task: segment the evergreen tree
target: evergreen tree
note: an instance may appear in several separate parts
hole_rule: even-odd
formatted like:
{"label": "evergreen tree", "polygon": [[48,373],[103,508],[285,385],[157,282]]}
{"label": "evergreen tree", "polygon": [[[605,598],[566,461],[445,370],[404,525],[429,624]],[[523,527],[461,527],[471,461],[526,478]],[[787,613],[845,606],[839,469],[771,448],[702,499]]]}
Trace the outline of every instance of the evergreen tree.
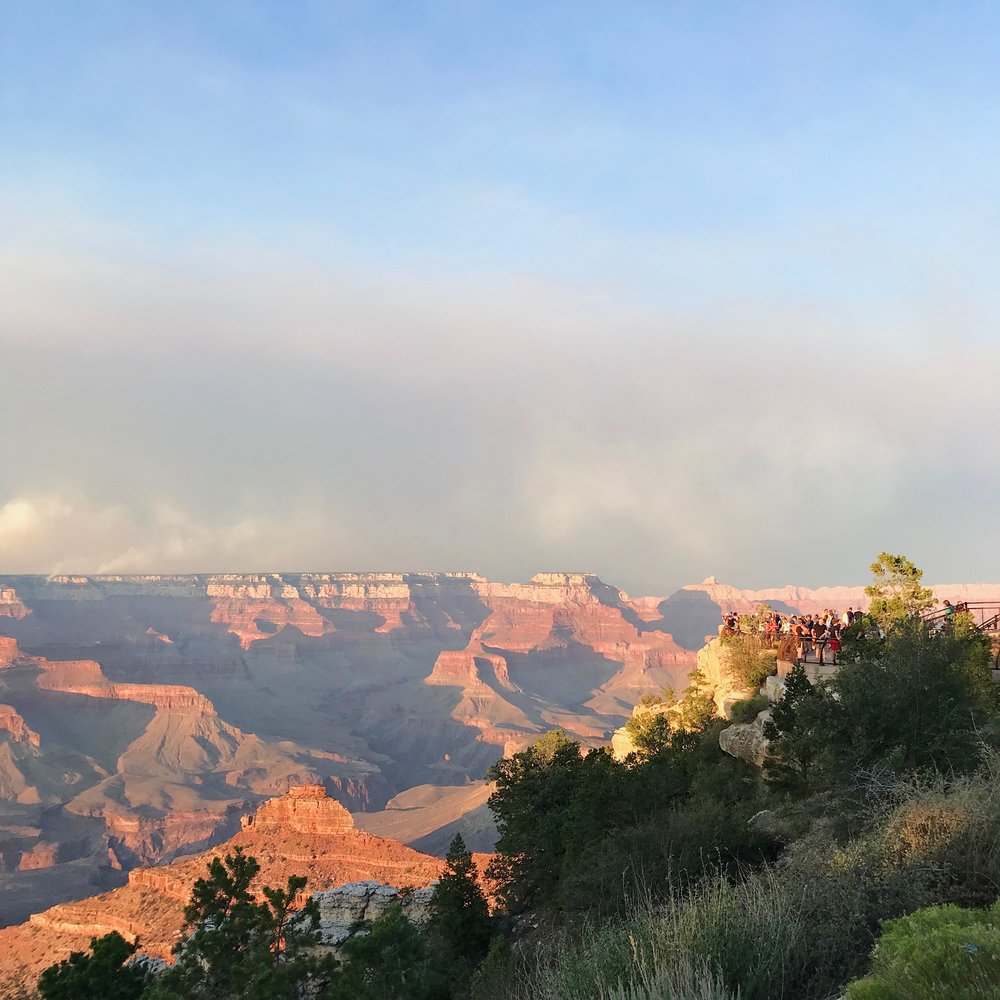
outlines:
{"label": "evergreen tree", "polygon": [[323,1000],[441,1000],[449,995],[444,971],[432,964],[427,934],[409,921],[399,903],[394,903],[381,917],[357,929],[366,932],[355,934],[342,944],[342,965],[322,995]]}
{"label": "evergreen tree", "polygon": [[139,942],[130,943],[116,931],[102,937],[91,939],[90,953],[74,952],[68,958],[44,970],[38,982],[38,990],[43,1000],[139,1000],[150,975],[142,964],[125,964],[138,950]]}
{"label": "evergreen tree", "polygon": [[486,953],[490,934],[489,907],[485,896],[477,880],[477,869],[461,835],[456,833],[449,847],[446,857],[447,867],[436,885],[430,904],[429,934],[438,946],[439,954],[445,959],[460,959],[472,964],[480,960]]}
{"label": "evergreen tree", "polygon": [[497,882],[500,898],[511,911],[518,912],[528,906],[554,898],[566,848],[564,837],[568,810],[578,794],[582,764],[580,748],[562,729],[552,731],[539,738],[531,747],[497,763],[489,771],[488,778],[497,785],[489,800],[498,828],[497,852],[487,874]]}
{"label": "evergreen tree", "polygon": [[961,773],[971,771],[979,761],[979,731],[997,714],[998,688],[989,677],[989,641],[974,629],[958,623],[955,628],[937,633],[917,618],[898,619],[883,641],[866,643],[857,661],[842,665],[837,676],[823,685],[810,686],[803,669],[797,666],[787,680],[785,696],[775,707],[763,730],[771,743],[766,770],[770,782],[803,791],[822,779],[844,784],[860,773],[884,772],[898,775],[921,772]]}
{"label": "evergreen tree", "polygon": [[330,969],[332,963],[311,957],[307,950],[318,942],[319,910],[312,899],[296,907],[307,880],[302,876],[290,877],[284,889],[262,887],[263,902],[257,900],[250,888],[260,869],[257,861],[237,848],[231,855],[210,861],[208,877],[197,880],[184,916],[192,935],[176,946],[177,962],[154,982],[149,995],[156,1000],[212,998],[216,1000],[277,1000],[297,997],[304,982],[321,976]]}
{"label": "evergreen tree", "polygon": [[896,773],[937,770],[944,773],[969,771],[978,761],[979,728],[996,712],[997,689],[990,679],[988,640],[974,629],[963,627],[936,633],[918,619],[899,621],[884,641],[860,661],[843,666],[831,686],[839,698],[837,720],[828,736],[841,770],[846,774],[880,768]]}
{"label": "evergreen tree", "polygon": [[836,703],[829,698],[825,688],[813,685],[809,680],[802,665],[797,663],[786,679],[784,694],[771,710],[771,718],[763,724],[764,734],[770,742],[765,768],[767,779],[772,785],[790,790],[805,791],[814,777],[814,765],[829,744],[832,714],[836,712]]}
{"label": "evergreen tree", "polygon": [[672,731],[670,721],[663,712],[647,712],[629,719],[625,727],[635,746],[637,755],[644,760],[657,755],[667,749],[671,743]]}

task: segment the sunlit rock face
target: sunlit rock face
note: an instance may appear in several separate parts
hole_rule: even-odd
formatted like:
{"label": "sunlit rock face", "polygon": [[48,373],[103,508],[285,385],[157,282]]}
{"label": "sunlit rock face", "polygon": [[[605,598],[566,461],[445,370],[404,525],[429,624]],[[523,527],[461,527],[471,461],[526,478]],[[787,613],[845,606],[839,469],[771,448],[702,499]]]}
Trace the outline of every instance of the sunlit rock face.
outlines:
{"label": "sunlit rock face", "polygon": [[320,935],[324,946],[336,948],[350,937],[360,922],[376,920],[397,903],[407,918],[414,923],[421,924],[429,918],[431,900],[435,883],[404,893],[394,885],[371,881],[347,884],[314,894],[312,898],[317,902],[320,915]]}
{"label": "sunlit rock face", "polygon": [[285,796],[265,802],[252,816],[245,818],[242,825],[244,830],[289,832],[299,834],[323,835],[348,832],[354,830],[354,821],[350,813],[338,802],[327,795],[322,785],[303,785],[291,788]]}
{"label": "sunlit rock face", "polygon": [[703,684],[711,694],[719,715],[725,718],[729,718],[733,704],[756,694],[755,690],[740,683],[732,674],[725,645],[720,639],[716,638],[709,641],[697,654],[697,669],[704,679]]}
{"label": "sunlit rock face", "polygon": [[[0,923],[13,922],[87,887],[89,879],[112,886],[132,869],[202,849],[233,835],[261,802],[296,786],[313,785],[352,810],[378,810],[408,788],[453,787],[448,808],[484,811],[484,801],[456,794],[481,780],[492,763],[557,725],[590,746],[606,742],[642,694],[685,681],[695,656],[676,644],[657,618],[658,599],[634,599],[590,574],[546,572],[525,583],[495,583],[475,574],[264,573],[204,576],[0,577],[0,807],[0,842],[9,841],[0,873]],[[341,822],[309,816],[307,796],[284,821]],[[436,804],[426,810],[448,828],[462,817]],[[439,843],[434,829],[421,822],[413,830],[422,841]],[[486,832],[490,825],[477,818],[471,829]]]}
{"label": "sunlit rock face", "polygon": [[[542,573],[523,583],[498,583],[472,573],[260,574],[0,577],[0,849],[0,924],[22,920],[30,913],[120,883],[130,870],[203,849],[232,836],[262,802],[300,784],[318,786],[352,812],[379,812],[408,789],[449,788],[448,807],[428,804],[426,816],[439,816],[443,830],[462,818],[448,809],[485,810],[484,801],[464,795],[501,755],[514,753],[550,728],[562,727],[587,746],[605,745],[644,694],[684,688],[706,635],[715,634],[723,604],[745,609],[769,597],[812,607],[863,603],[859,591],[741,592],[709,580],[665,597],[633,597],[587,573]],[[412,831],[422,842],[438,844],[445,838],[422,820]],[[973,599],[973,589],[952,588],[951,598]],[[485,833],[489,826],[477,818],[471,829]]]}
{"label": "sunlit rock face", "polygon": [[57,905],[31,916],[25,924],[0,930],[0,983],[36,978],[39,971],[75,950],[86,950],[91,937],[117,931],[130,940],[140,936],[144,953],[169,961],[173,944],[185,934],[183,912],[195,880],[205,876],[210,858],[221,857],[239,847],[262,866],[253,887],[284,885],[290,875],[306,875],[308,892],[318,894],[325,933],[333,944],[347,936],[343,924],[354,916],[373,918],[400,892],[394,886],[417,887],[408,905],[413,919],[420,919],[430,895],[418,889],[432,884],[444,870],[444,862],[398,843],[355,829],[350,814],[318,786],[294,786],[287,794],[262,804],[231,839],[211,850],[158,867],[133,869],[125,886],[102,895]]}

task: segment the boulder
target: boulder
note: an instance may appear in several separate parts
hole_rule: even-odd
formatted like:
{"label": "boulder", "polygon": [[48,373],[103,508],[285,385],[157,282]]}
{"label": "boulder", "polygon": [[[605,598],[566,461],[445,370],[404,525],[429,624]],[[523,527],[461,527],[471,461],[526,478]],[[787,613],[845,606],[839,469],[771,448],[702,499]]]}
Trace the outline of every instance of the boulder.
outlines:
{"label": "boulder", "polygon": [[320,913],[320,932],[323,945],[336,948],[358,931],[358,925],[363,921],[372,921],[385,914],[394,903],[399,903],[408,919],[414,923],[422,923],[428,918],[430,902],[436,883],[410,891],[375,881],[361,881],[342,885],[335,888],[313,894],[312,898],[318,905]]}
{"label": "boulder", "polygon": [[785,681],[783,677],[773,675],[766,678],[761,690],[764,696],[774,705],[781,700],[785,692]]}
{"label": "boulder", "polygon": [[769,742],[764,735],[761,719],[757,719],[753,723],[732,725],[722,730],[719,735],[720,748],[730,755],[762,768],[766,758]]}

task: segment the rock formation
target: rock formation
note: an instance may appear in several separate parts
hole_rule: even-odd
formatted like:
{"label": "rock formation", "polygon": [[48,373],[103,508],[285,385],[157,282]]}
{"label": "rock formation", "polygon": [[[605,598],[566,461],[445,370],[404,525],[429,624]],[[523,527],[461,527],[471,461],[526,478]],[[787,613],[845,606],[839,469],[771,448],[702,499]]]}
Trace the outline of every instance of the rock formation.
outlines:
{"label": "rock formation", "polygon": [[26,742],[37,749],[40,745],[40,739],[39,734],[27,726],[22,716],[11,705],[0,704],[0,731],[6,732],[14,742]]}
{"label": "rock formation", "polygon": [[19,619],[24,617],[28,614],[28,610],[21,601],[13,587],[9,586],[0,586],[0,618],[4,618]]}
{"label": "rock formation", "polygon": [[339,946],[351,936],[357,924],[363,921],[372,921],[385,914],[393,904],[398,903],[409,920],[414,923],[424,923],[428,918],[434,883],[403,894],[396,886],[368,880],[350,883],[313,894],[313,898],[318,904],[320,915],[320,934],[324,945],[331,947]]}
{"label": "rock formation", "polygon": [[703,679],[703,685],[711,694],[719,715],[726,718],[730,718],[732,707],[736,702],[753,696],[754,690],[744,685],[734,677],[730,668],[726,648],[721,639],[715,638],[707,642],[697,655],[697,669]]}
{"label": "rock formation", "polygon": [[[127,886],[96,897],[55,906],[33,915],[27,923],[0,931],[0,982],[30,981],[41,970],[74,950],[85,950],[91,937],[115,931],[130,939],[140,936],[145,953],[169,960],[173,943],[183,934],[183,911],[195,879],[205,876],[209,860],[239,847],[257,860],[262,868],[255,885],[283,885],[291,874],[307,875],[309,891],[318,893],[326,930],[332,939],[338,938],[340,922],[355,912],[370,915],[399,890],[383,891],[377,887],[384,883],[415,888],[431,884],[443,870],[444,862],[402,845],[355,829],[349,813],[315,786],[303,786],[263,805],[235,836],[215,849],[162,866],[132,870]],[[354,887],[336,891],[350,882]]]}
{"label": "rock formation", "polygon": [[721,731],[719,735],[720,748],[726,753],[759,767],[763,766],[767,755],[768,741],[764,734],[760,720],[746,724],[732,724]]}
{"label": "rock formation", "polygon": [[[16,920],[112,874],[198,850],[232,835],[261,802],[295,785],[320,784],[350,809],[377,811],[409,788],[463,788],[482,779],[491,763],[558,725],[590,747],[606,743],[644,694],[683,688],[707,633],[715,634],[723,604],[745,609],[766,598],[806,608],[863,601],[860,590],[737,591],[710,580],[664,597],[632,597],[588,573],[541,573],[526,583],[497,583],[469,573],[263,573],[186,576],[0,576],[0,762],[0,843],[6,859],[0,875],[0,924]],[[440,832],[420,823],[421,837],[436,843],[459,818],[436,806],[423,815],[443,817]],[[944,588],[953,600],[981,596],[977,589]],[[17,872],[23,857],[36,867]]]}
{"label": "rock formation", "polygon": [[322,785],[302,785],[291,788],[285,796],[265,802],[252,816],[244,818],[242,825],[243,830],[282,832],[299,834],[324,835],[347,832],[354,829],[354,821],[350,813],[337,801],[328,797]]}

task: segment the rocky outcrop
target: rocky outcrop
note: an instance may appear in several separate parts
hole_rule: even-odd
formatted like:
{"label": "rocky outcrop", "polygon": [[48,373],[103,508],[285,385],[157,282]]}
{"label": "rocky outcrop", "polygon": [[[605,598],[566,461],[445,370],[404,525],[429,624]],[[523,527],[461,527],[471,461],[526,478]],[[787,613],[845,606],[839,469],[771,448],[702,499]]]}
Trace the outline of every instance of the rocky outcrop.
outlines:
{"label": "rocky outcrop", "polygon": [[744,700],[756,693],[753,689],[742,685],[733,678],[729,665],[726,649],[721,639],[716,638],[709,641],[697,654],[697,669],[702,676],[704,687],[710,691],[719,713],[724,718],[731,717],[732,706],[738,701]]}
{"label": "rocky outcrop", "polygon": [[0,636],[0,668],[8,667],[14,663],[18,655],[18,645],[16,639],[6,636]]}
{"label": "rocky outcrop", "polygon": [[123,683],[112,683],[105,680],[93,683],[68,679],[62,670],[42,676],[37,683],[40,688],[94,698],[130,701],[150,705],[159,710],[209,716],[215,716],[216,712],[212,702],[190,687],[174,685],[154,685]]}
{"label": "rocky outcrop", "polygon": [[434,686],[455,686],[487,693],[491,690],[483,679],[480,662],[492,668],[494,676],[501,677],[507,689],[512,691],[506,661],[502,656],[487,653],[478,641],[472,641],[464,650],[445,650],[439,654],[430,673],[423,683]]}
{"label": "rocky outcrop", "polygon": [[27,871],[54,867],[58,863],[59,845],[43,841],[35,844],[27,850],[21,852],[16,867],[18,871]]}
{"label": "rocky outcrop", "polygon": [[0,585],[0,618],[21,619],[28,615],[29,612],[27,608],[22,602],[13,587]]}
{"label": "rocky outcrop", "polygon": [[290,789],[286,795],[263,804],[254,815],[243,818],[243,830],[268,831],[281,831],[317,835],[343,833],[354,829],[354,821],[350,813],[337,801],[328,797],[322,785],[301,785]]}
{"label": "rocky outcrop", "polygon": [[0,733],[5,732],[16,742],[25,742],[36,748],[40,747],[40,739],[39,734],[27,726],[22,716],[11,705],[0,704]]}
{"label": "rocky outcrop", "polygon": [[[32,916],[28,923],[0,931],[0,982],[9,977],[28,979],[73,950],[85,950],[91,938],[115,930],[130,939],[140,937],[146,954],[169,961],[172,947],[183,933],[183,911],[195,880],[205,876],[209,861],[239,848],[256,859],[262,868],[253,886],[284,885],[289,875],[306,875],[310,892],[317,893],[330,939],[338,938],[340,922],[355,915],[372,918],[401,890],[380,891],[379,884],[419,888],[430,885],[443,872],[444,862],[399,844],[353,829],[351,818],[316,786],[304,786],[261,806],[254,821],[248,823],[228,841],[208,851],[161,866],[131,871],[127,886],[83,901],[60,904]],[[416,919],[424,904],[406,903]],[[328,892],[346,884],[355,886],[343,892]],[[426,894],[414,894],[417,901],[426,899]]]}
{"label": "rocky outcrop", "polygon": [[[627,727],[621,727],[613,733],[611,741],[612,754],[618,761],[623,761],[638,749]],[[671,716],[677,712],[676,703],[658,703],[656,704],[641,704],[634,707],[632,714],[632,719],[644,719],[654,715],[662,715]]]}
{"label": "rocky outcrop", "polygon": [[761,720],[746,724],[733,724],[720,731],[719,740],[720,748],[730,755],[761,768],[766,760],[769,742],[764,735]]}
{"label": "rocky outcrop", "polygon": [[334,948],[342,944],[355,932],[357,924],[363,921],[372,921],[385,914],[393,904],[399,904],[407,918],[414,923],[423,923],[428,919],[430,903],[435,883],[406,892],[395,886],[374,881],[349,883],[311,895],[319,907],[321,939],[324,945]]}

